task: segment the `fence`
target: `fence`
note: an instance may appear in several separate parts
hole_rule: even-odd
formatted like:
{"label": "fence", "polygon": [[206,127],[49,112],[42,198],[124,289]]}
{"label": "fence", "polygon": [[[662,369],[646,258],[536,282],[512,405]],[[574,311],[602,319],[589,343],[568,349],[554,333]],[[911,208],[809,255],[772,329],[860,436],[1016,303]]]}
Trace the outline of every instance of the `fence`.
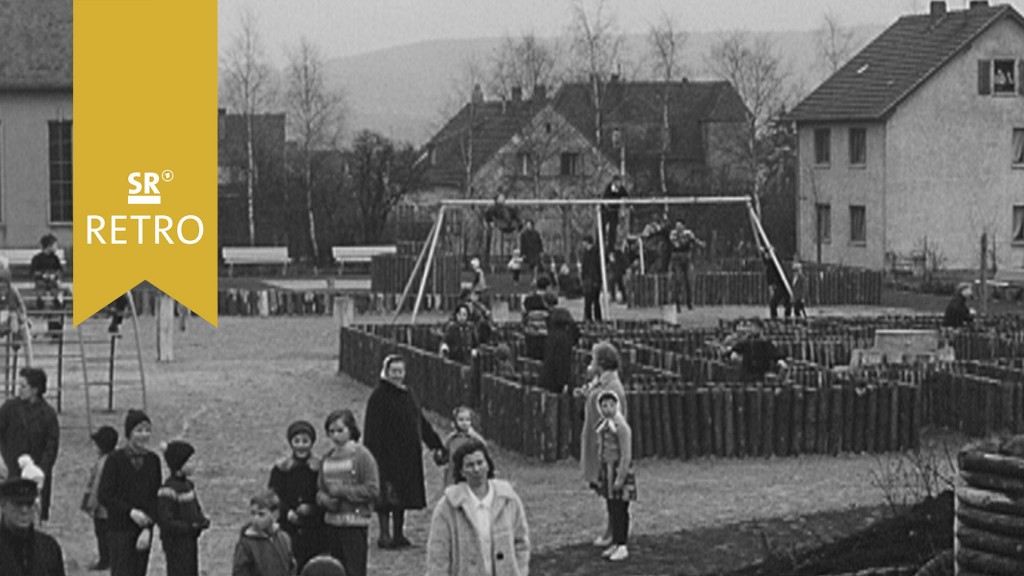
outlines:
{"label": "fence", "polygon": [[[881,303],[883,273],[869,270],[831,267],[807,271],[805,278],[807,283],[805,289],[806,303],[810,305],[872,305]],[[731,271],[719,272],[706,271],[693,273],[693,304],[700,306],[731,305],[766,305],[770,296],[764,271],[752,272]],[[647,307],[664,305],[673,303],[673,285],[671,276],[667,274],[631,275],[627,280],[627,305],[631,307]]]}

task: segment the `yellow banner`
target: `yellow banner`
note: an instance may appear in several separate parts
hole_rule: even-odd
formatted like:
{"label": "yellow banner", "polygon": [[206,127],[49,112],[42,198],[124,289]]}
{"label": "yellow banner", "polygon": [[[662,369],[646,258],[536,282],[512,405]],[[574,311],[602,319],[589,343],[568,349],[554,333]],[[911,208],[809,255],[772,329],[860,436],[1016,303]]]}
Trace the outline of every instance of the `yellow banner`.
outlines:
{"label": "yellow banner", "polygon": [[145,279],[214,325],[217,321],[217,1],[205,0],[74,0],[74,58],[73,131],[74,169],[74,324],[78,324]]}

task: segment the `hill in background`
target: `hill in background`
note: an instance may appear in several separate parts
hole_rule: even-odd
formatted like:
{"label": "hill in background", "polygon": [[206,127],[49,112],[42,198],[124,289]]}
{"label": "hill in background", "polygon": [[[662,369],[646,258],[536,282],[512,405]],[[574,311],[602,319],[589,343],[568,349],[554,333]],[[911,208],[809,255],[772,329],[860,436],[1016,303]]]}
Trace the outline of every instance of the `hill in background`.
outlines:
{"label": "hill in background", "polygon": [[[329,59],[325,66],[328,87],[343,92],[348,113],[345,130],[349,138],[359,130],[368,129],[384,134],[393,139],[423,144],[463,102],[456,94],[469,93],[470,86],[455,88],[469,60],[486,64],[504,40],[499,38],[437,40],[395,47],[348,57]],[[792,72],[792,89],[798,99],[812,90],[825,78],[825,72],[816,62],[815,31],[767,32]],[[691,33],[683,49],[683,61],[687,77],[694,80],[710,78],[704,62],[710,48],[721,36],[715,33]],[[626,36],[624,52],[628,61],[638,62],[634,70],[623,70],[624,77],[649,78],[649,65],[644,61],[647,45],[645,35]],[[855,52],[882,31],[882,26],[853,27]],[[548,44],[561,47],[560,60],[567,60],[567,38],[546,40]]]}

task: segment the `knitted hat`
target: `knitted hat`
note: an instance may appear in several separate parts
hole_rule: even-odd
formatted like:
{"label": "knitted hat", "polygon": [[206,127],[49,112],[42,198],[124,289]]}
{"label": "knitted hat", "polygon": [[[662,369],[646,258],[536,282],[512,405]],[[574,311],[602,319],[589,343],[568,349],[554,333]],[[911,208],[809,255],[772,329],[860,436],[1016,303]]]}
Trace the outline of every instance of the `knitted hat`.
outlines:
{"label": "knitted hat", "polygon": [[112,452],[115,448],[117,443],[118,437],[117,431],[112,426],[103,426],[94,432],[91,436],[91,438],[99,448],[102,453],[105,454]]}
{"label": "knitted hat", "polygon": [[133,430],[140,424],[144,422],[151,424],[151,421],[147,414],[141,410],[130,409],[127,414],[125,420],[125,436],[130,437]]}
{"label": "knitted hat", "polygon": [[315,444],[317,436],[313,425],[307,421],[303,420],[299,420],[290,424],[287,429],[287,438],[290,443],[294,437],[300,434],[306,434],[310,439]]}
{"label": "knitted hat", "polygon": [[165,460],[171,472],[180,470],[191,456],[195,453],[194,446],[184,441],[176,440],[168,443],[167,447],[164,453]]}
{"label": "knitted hat", "polygon": [[309,561],[302,570],[301,576],[345,576],[346,573],[342,564],[332,557],[326,556],[317,556]]}

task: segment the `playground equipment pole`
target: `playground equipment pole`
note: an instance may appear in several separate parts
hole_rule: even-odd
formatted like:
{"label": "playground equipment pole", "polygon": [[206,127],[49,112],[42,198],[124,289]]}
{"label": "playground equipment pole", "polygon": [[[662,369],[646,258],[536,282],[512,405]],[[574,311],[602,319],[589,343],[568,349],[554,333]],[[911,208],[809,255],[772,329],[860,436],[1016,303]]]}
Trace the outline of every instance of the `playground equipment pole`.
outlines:
{"label": "playground equipment pole", "polygon": [[417,272],[418,273],[429,248],[434,239],[440,232],[440,217],[434,224],[421,250],[412,272],[404,288],[400,299],[397,304],[394,316],[391,323],[395,325],[400,315],[405,301],[414,283]]}
{"label": "playground equipment pole", "polygon": [[438,214],[436,228],[436,232],[431,240],[430,246],[428,254],[414,307],[412,312],[411,323],[415,324],[418,313],[431,267],[444,218],[445,210],[445,205],[442,204]]}

